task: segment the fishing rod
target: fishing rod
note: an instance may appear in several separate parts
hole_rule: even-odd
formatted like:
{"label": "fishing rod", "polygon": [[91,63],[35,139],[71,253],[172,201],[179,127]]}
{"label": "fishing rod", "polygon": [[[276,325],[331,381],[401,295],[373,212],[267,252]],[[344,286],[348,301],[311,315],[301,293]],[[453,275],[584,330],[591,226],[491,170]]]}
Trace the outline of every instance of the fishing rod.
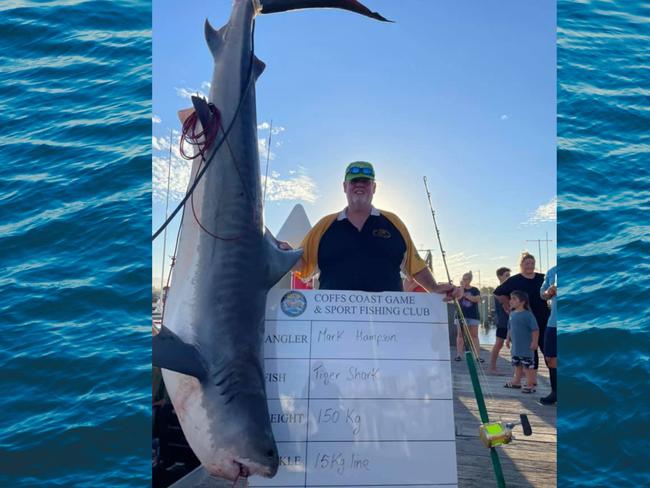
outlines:
{"label": "fishing rod", "polygon": [[[479,352],[472,341],[468,326],[458,299],[452,298],[455,307],[462,333],[463,340],[466,350],[465,357],[470,375],[477,403],[482,424],[479,428],[479,436],[484,445],[490,449],[490,455],[498,488],[506,487],[500,460],[496,450],[497,446],[506,444],[512,441],[512,430],[515,425],[521,424],[525,435],[529,436],[533,433],[526,414],[520,414],[520,422],[507,423],[503,422],[490,422],[475,362],[479,360]],[[440,233],[437,223],[426,176],[424,176],[423,180],[444,266],[449,284],[452,282],[446,258],[446,253],[442,244]]]}
{"label": "fishing rod", "polygon": [[270,125],[269,134],[267,147],[267,151],[266,166],[264,183],[263,196],[263,206],[265,209],[266,194],[268,179],[268,172],[270,155],[271,145],[271,141],[273,130],[273,121],[271,118]]}

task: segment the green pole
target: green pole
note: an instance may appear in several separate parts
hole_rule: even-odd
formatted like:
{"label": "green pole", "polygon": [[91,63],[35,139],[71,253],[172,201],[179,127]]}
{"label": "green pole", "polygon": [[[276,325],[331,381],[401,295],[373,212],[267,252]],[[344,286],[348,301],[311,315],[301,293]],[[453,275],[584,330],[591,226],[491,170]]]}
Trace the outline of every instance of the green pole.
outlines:
{"label": "green pole", "polygon": [[[489,422],[489,419],[475,364],[473,355],[471,351],[466,351],[465,357],[468,367],[482,423],[485,424]],[[502,469],[496,449],[494,447],[490,449],[490,453],[497,484],[498,488],[504,488],[506,487]]]}

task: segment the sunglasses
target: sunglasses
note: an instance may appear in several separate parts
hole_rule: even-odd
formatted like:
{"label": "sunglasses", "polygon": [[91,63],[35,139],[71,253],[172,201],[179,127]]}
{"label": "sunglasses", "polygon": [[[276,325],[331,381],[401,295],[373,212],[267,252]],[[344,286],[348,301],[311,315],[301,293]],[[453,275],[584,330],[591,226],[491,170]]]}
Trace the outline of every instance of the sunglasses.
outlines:
{"label": "sunglasses", "polygon": [[353,166],[347,170],[346,174],[359,175],[374,176],[374,172],[371,168],[365,167],[361,167]]}

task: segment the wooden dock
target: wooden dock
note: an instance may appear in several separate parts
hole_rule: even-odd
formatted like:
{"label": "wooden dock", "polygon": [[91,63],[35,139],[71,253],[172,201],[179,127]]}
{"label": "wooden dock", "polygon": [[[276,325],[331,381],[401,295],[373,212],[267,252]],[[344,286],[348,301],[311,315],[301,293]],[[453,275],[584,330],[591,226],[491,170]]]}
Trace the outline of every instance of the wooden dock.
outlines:
{"label": "wooden dock", "polygon": [[[542,360],[539,371],[537,393],[524,394],[519,390],[506,389],[502,386],[510,379],[512,369],[509,362],[509,351],[503,347],[497,365],[506,376],[485,375],[490,388],[482,385],[490,420],[511,422],[518,421],[520,412],[527,414],[533,430],[533,436],[525,437],[519,425],[514,430],[515,439],[511,444],[497,448],[502,466],[507,488],[553,488],[557,486],[556,439],[556,406],[541,406],[536,400],[550,392],[549,373]],[[478,428],[481,423],[477,405],[465,359],[460,362],[451,361],[452,368],[457,458],[459,488],[488,488],[497,486],[488,449],[484,447],[478,436]],[[233,483],[214,479],[206,474],[202,467],[196,470],[174,484],[172,488],[200,487],[205,488],[231,488]],[[491,346],[483,346],[481,356],[487,361],[481,365],[486,372]],[[451,357],[455,357],[455,348],[451,348]]]}
{"label": "wooden dock", "polygon": [[[557,486],[556,427],[556,406],[542,406],[536,401],[550,392],[548,370],[540,359],[537,393],[523,394],[521,390],[507,389],[502,386],[510,379],[511,370],[509,350],[504,347],[501,351],[497,366],[501,372],[507,372],[508,376],[486,375],[489,389],[482,385],[490,421],[518,421],[520,412],[527,414],[533,431],[533,436],[525,437],[519,425],[514,430],[514,440],[511,444],[497,448],[507,488],[552,488]],[[459,362],[452,361],[452,368],[459,488],[486,488],[496,486],[489,450],[483,446],[478,436],[478,427],[481,422],[465,358]],[[483,346],[481,356],[487,361],[481,365],[486,373],[491,346]],[[452,348],[452,359],[456,348]]]}

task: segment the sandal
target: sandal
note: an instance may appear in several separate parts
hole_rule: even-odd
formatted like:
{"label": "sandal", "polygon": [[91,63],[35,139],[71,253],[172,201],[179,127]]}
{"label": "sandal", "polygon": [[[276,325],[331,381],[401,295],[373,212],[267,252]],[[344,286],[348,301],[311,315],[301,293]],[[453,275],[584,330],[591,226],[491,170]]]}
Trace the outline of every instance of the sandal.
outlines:
{"label": "sandal", "polygon": [[455,361],[461,361],[461,357],[460,356],[456,356],[454,360]]}
{"label": "sandal", "polygon": [[522,388],[522,393],[523,393],[529,394],[537,392],[534,386],[530,386],[530,387],[527,386]]}
{"label": "sandal", "polygon": [[479,363],[483,363],[486,361],[482,358],[479,358],[478,361]]}
{"label": "sandal", "polygon": [[507,382],[504,384],[504,388],[515,389],[520,389],[522,388],[521,384],[515,384],[511,382]]}

